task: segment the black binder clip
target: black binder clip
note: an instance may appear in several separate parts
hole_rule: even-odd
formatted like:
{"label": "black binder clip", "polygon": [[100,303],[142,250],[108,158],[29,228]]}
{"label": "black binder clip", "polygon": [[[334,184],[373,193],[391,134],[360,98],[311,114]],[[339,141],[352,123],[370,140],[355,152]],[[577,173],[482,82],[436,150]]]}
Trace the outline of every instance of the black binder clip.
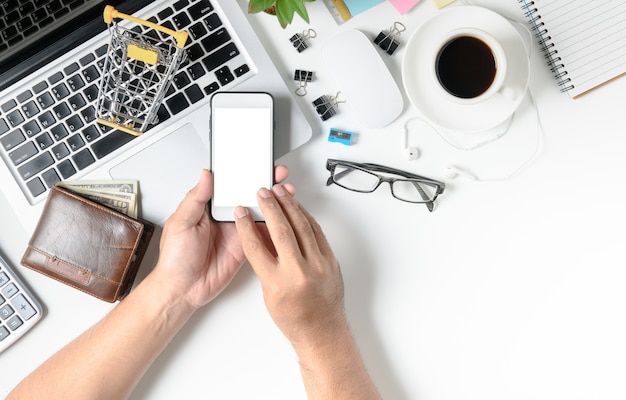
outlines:
{"label": "black binder clip", "polygon": [[388,54],[392,55],[398,47],[399,43],[397,39],[400,35],[406,28],[403,24],[399,22],[395,22],[388,32],[384,30],[379,33],[373,42],[376,44]]}
{"label": "black binder clip", "polygon": [[302,32],[302,34],[298,33],[294,34],[290,39],[291,42],[298,52],[301,52],[308,48],[307,40],[311,38],[315,38],[317,36],[316,31],[312,29],[309,29]]}
{"label": "black binder clip", "polygon": [[319,115],[323,122],[327,120],[337,113],[337,109],[340,103],[344,103],[346,101],[339,101],[338,97],[340,93],[339,91],[336,96],[332,96],[322,95],[311,103],[315,106],[316,111]]}
{"label": "black binder clip", "polygon": [[295,92],[298,96],[305,96],[307,93],[306,87],[308,82],[311,82],[313,77],[313,72],[309,71],[296,69],[294,75],[294,80],[298,82],[298,87]]}

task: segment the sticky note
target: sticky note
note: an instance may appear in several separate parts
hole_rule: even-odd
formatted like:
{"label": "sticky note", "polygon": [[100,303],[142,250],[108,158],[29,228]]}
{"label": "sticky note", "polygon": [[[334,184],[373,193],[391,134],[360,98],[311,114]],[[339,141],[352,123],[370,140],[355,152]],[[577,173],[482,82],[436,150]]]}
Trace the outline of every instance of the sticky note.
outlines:
{"label": "sticky note", "polygon": [[442,8],[454,2],[456,0],[433,0],[434,3],[437,8]]}
{"label": "sticky note", "polygon": [[351,16],[356,16],[357,14],[366,10],[384,1],[385,0],[343,0],[344,3],[350,12]]}
{"label": "sticky note", "polygon": [[396,8],[398,12],[402,15],[406,14],[409,10],[417,4],[420,0],[389,0],[392,5]]}

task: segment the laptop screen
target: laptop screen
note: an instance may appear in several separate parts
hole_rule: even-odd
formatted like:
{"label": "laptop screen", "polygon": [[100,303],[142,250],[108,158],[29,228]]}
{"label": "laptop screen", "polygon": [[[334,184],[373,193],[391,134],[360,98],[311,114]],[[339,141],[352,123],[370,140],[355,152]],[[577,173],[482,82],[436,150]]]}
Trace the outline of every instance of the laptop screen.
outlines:
{"label": "laptop screen", "polygon": [[131,13],[152,2],[147,0],[7,0],[0,2],[0,91],[4,89],[106,29],[102,14],[105,5],[110,4],[126,13]]}

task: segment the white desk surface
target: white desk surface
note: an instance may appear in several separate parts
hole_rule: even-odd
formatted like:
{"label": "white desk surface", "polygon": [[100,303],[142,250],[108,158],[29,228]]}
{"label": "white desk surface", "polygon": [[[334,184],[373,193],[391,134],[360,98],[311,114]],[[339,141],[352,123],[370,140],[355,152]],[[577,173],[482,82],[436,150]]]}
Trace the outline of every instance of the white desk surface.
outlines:
{"label": "white desk surface", "polygon": [[[626,320],[623,316],[626,303],[626,256],[624,250],[626,218],[626,163],[622,154],[626,146],[625,77],[574,100],[559,92],[535,45],[532,59],[530,88],[538,107],[544,129],[540,151],[527,167],[505,181],[477,182],[462,179],[450,180],[433,214],[422,205],[405,204],[392,198],[386,186],[367,196],[326,185],[326,158],[374,162],[445,180],[443,169],[453,162],[485,178],[506,177],[534,153],[537,130],[532,106],[524,102],[509,133],[502,139],[479,150],[467,152],[455,150],[424,126],[411,125],[410,143],[422,149],[421,159],[407,162],[402,153],[402,125],[419,113],[407,102],[401,117],[383,130],[366,130],[341,106],[339,114],[322,124],[309,103],[320,95],[340,90],[323,70],[319,56],[320,47],[342,29],[357,28],[372,36],[399,20],[409,28],[400,38],[405,44],[411,33],[436,12],[431,0],[424,0],[403,17],[387,1],[340,26],[335,23],[321,1],[307,5],[318,36],[307,51],[298,54],[287,39],[308,27],[298,18],[284,31],[273,18],[262,14],[250,18],[287,81],[292,79],[294,68],[318,72],[302,101],[315,124],[313,140],[279,160],[290,167],[290,180],[298,186],[298,198],[322,224],[343,269],[348,317],[372,378],[385,399],[459,400],[544,399],[626,399]],[[138,399],[205,398],[230,399],[292,399],[305,398],[296,357],[265,311],[258,280],[246,266],[222,296],[194,316],[148,372],[132,397]],[[103,316],[111,306],[19,266],[19,273],[45,304],[47,314],[34,329],[0,356],[0,397],[51,354]],[[0,245],[5,256],[17,266],[30,234],[22,230],[0,195]],[[475,2],[521,21],[522,17],[517,1],[483,0]],[[330,126],[358,132],[358,141],[350,147],[326,141]],[[382,55],[399,83],[403,47],[392,56]]]}

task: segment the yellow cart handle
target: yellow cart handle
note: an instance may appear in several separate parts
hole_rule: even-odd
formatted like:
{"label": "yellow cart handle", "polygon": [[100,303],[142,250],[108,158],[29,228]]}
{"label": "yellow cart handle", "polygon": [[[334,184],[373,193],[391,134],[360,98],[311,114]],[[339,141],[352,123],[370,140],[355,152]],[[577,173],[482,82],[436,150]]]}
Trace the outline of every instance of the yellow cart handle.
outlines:
{"label": "yellow cart handle", "polygon": [[188,33],[184,31],[176,31],[154,23],[129,15],[120,12],[110,5],[107,5],[104,10],[103,17],[104,21],[107,25],[112,23],[113,18],[125,19],[151,28],[172,36],[176,39],[177,45],[180,49],[184,47],[188,38]]}

